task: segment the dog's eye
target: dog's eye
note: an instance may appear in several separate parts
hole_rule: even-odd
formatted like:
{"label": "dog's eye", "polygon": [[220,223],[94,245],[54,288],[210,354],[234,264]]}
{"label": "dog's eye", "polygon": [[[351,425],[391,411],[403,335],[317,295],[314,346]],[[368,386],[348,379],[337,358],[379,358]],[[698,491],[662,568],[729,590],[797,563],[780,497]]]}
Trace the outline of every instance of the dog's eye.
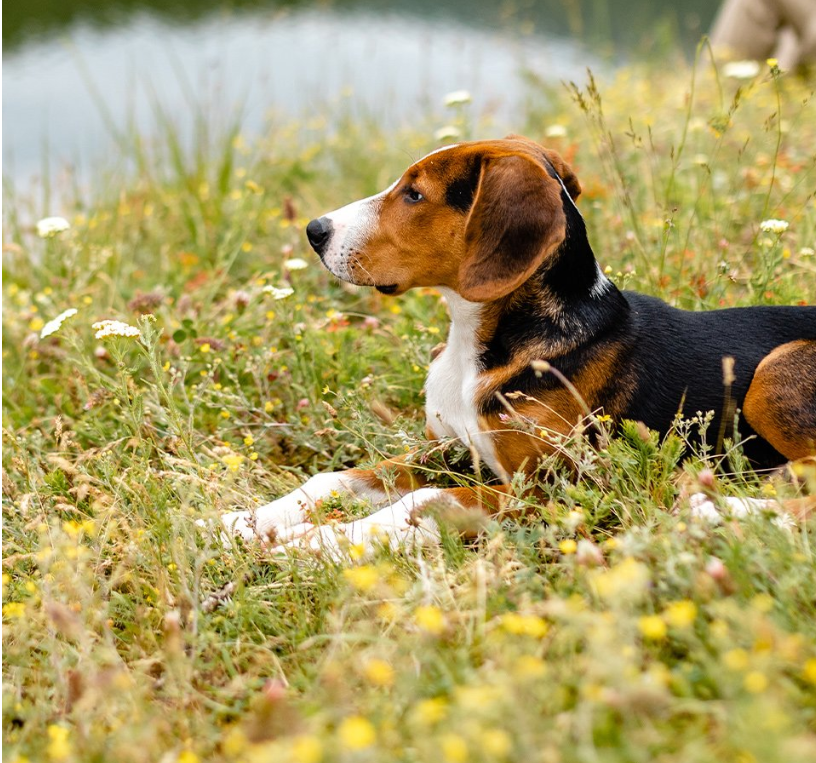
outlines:
{"label": "dog's eye", "polygon": [[424,196],[418,191],[414,188],[410,187],[406,187],[404,191],[404,197],[408,203],[417,203],[423,200]]}

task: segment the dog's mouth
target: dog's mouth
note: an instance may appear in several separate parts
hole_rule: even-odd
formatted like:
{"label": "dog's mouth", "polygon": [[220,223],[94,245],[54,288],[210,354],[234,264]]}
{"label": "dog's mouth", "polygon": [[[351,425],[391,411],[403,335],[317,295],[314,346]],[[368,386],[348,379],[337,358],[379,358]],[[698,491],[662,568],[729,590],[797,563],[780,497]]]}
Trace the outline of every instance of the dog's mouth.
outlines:
{"label": "dog's mouth", "polygon": [[391,295],[395,294],[398,288],[398,284],[392,284],[390,285],[375,285],[376,290],[383,294],[387,295]]}

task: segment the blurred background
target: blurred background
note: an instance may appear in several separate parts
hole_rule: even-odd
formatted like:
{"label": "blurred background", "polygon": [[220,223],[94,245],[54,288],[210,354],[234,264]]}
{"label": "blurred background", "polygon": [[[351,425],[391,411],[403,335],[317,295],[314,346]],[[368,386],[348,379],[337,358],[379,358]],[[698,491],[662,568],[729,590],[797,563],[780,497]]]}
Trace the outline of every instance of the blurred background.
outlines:
{"label": "blurred background", "polygon": [[61,177],[81,182],[93,166],[110,166],[117,161],[117,144],[125,133],[148,139],[160,123],[172,121],[182,137],[193,132],[202,113],[210,123],[236,124],[250,138],[276,121],[325,119],[340,110],[396,127],[443,109],[444,95],[460,88],[472,93],[474,116],[493,118],[497,133],[512,128],[531,95],[530,84],[583,78],[587,66],[600,76],[622,63],[681,49],[690,58],[701,35],[709,29],[718,5],[710,0],[420,0],[408,4],[394,0],[17,0],[5,3],[3,18],[3,173],[6,189],[27,190]]}

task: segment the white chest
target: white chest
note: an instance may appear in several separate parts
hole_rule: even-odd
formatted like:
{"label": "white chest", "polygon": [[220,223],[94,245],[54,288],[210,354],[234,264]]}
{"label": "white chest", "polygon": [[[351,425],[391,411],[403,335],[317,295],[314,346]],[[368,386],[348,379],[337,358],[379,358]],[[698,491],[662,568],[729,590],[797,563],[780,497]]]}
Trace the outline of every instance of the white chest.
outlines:
{"label": "white chest", "polygon": [[426,424],[435,437],[457,437],[468,447],[475,448],[480,457],[495,473],[500,474],[491,437],[481,430],[475,402],[479,378],[478,351],[476,332],[479,324],[480,305],[465,301],[453,292],[443,290],[447,299],[451,314],[452,322],[446,348],[431,365],[426,382]]}

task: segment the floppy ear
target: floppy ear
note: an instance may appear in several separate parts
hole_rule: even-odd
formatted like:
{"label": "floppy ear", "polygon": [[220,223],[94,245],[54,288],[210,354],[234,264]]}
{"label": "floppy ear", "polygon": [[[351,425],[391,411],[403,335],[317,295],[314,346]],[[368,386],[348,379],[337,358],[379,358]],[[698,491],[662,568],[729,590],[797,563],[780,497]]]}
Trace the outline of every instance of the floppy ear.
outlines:
{"label": "floppy ear", "polygon": [[510,134],[504,139],[509,140],[517,140],[525,143],[529,146],[533,147],[535,151],[546,159],[561,179],[574,202],[582,192],[580,183],[577,177],[568,163],[554,150],[546,148],[527,137],[515,134]]}
{"label": "floppy ear", "polygon": [[494,300],[511,292],[529,278],[542,262],[564,239],[566,231],[566,217],[562,205],[560,184],[548,175],[544,168],[531,158],[521,154],[484,157],[477,192],[465,227],[465,256],[459,267],[459,292],[466,300],[480,302]]}

